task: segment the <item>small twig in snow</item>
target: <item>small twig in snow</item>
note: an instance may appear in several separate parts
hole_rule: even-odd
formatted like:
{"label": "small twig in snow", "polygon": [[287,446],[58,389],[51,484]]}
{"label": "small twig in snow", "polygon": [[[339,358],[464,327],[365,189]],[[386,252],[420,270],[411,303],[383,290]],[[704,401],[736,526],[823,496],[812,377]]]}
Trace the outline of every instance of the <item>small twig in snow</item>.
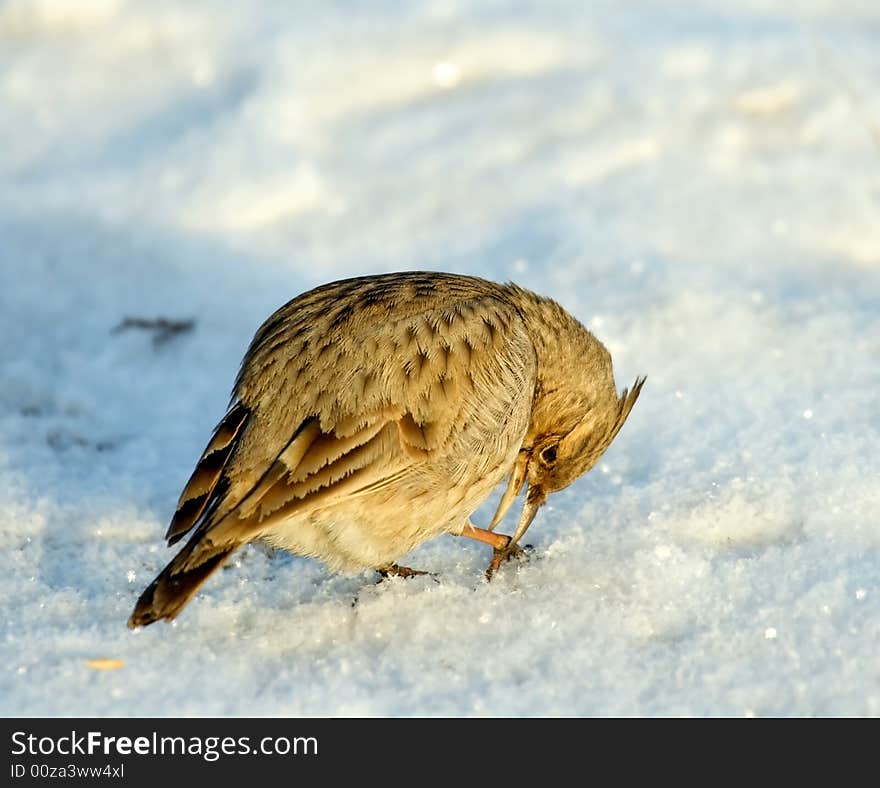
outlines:
{"label": "small twig in snow", "polygon": [[148,319],[144,318],[125,317],[122,322],[113,329],[111,333],[117,334],[130,329],[139,329],[153,332],[153,345],[158,347],[166,343],[179,334],[191,331],[194,327],[195,321],[191,319],[181,320],[172,320],[165,318]]}

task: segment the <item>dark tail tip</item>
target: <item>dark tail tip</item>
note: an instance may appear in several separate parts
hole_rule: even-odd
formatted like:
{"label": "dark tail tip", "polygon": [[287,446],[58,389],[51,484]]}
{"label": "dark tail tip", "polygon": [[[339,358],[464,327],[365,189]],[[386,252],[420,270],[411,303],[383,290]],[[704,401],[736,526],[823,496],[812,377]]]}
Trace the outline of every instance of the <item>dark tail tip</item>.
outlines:
{"label": "dark tail tip", "polygon": [[186,550],[177,556],[156,578],[145,590],[139,598],[131,615],[128,620],[128,627],[132,629],[150,624],[161,619],[172,620],[177,616],[211,574],[221,565],[232,552],[234,547],[213,555],[197,567],[187,570],[174,572],[175,566],[180,564],[180,559]]}

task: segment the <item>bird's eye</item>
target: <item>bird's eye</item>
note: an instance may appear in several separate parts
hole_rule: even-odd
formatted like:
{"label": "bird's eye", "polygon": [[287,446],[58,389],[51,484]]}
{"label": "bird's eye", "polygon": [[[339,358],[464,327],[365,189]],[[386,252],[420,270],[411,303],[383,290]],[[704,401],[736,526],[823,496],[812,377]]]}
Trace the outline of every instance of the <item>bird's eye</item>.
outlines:
{"label": "bird's eye", "polygon": [[557,446],[553,445],[542,449],[539,456],[542,463],[547,466],[551,466],[556,462],[557,456]]}

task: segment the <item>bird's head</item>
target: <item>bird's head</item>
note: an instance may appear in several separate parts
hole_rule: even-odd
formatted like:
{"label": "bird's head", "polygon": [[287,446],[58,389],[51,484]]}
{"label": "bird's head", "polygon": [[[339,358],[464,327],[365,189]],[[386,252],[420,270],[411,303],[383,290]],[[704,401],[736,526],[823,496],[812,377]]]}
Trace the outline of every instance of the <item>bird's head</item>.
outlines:
{"label": "bird's head", "polygon": [[528,485],[526,502],[517,528],[510,542],[515,545],[525,532],[549,494],[563,489],[593,468],[621,428],[637,399],[645,381],[643,377],[637,378],[631,390],[624,390],[611,407],[605,406],[598,411],[587,410],[576,424],[567,431],[559,428],[536,432],[531,440],[527,438],[519,454],[506,490],[490,526],[493,529],[504,516],[526,481]]}
{"label": "bird's head", "polygon": [[593,468],[622,427],[640,394],[645,378],[637,378],[633,386],[618,395],[614,382],[610,355],[600,341],[552,301],[541,299],[534,305],[540,319],[532,322],[540,327],[533,336],[538,364],[538,373],[530,424],[504,494],[489,528],[493,529],[502,518],[526,481],[528,486],[525,506],[510,544],[515,544],[522,536],[549,494],[563,489]]}
{"label": "bird's head", "polygon": [[619,431],[627,418],[641,391],[645,378],[637,378],[631,390],[625,389],[619,397],[615,394],[612,401],[595,404],[583,411],[574,425],[568,429],[564,419],[552,419],[559,427],[537,430],[529,446],[523,446],[528,455],[527,476],[531,499],[546,498],[547,494],[563,489],[593,468]]}

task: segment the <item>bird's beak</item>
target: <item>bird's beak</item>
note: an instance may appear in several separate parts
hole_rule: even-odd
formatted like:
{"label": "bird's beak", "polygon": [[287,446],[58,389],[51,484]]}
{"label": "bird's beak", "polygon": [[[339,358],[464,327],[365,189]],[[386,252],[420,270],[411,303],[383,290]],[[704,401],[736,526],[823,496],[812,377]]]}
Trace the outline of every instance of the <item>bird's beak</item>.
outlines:
{"label": "bird's beak", "polygon": [[523,508],[520,519],[515,532],[510,540],[509,547],[515,546],[525,533],[531,524],[539,509],[546,500],[546,494],[543,489],[530,484],[526,498],[526,502]]}
{"label": "bird's beak", "polygon": [[527,475],[528,456],[525,452],[521,452],[517,458],[512,471],[505,491],[500,501],[497,509],[488,527],[490,531],[494,530],[498,523],[503,519],[513,502],[519,494]]}

